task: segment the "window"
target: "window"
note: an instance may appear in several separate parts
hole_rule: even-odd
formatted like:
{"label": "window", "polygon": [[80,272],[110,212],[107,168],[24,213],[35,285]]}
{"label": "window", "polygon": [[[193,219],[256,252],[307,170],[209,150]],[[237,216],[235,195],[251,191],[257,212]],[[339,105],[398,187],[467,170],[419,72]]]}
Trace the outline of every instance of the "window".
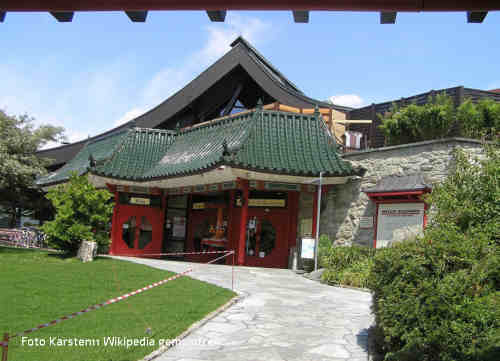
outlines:
{"label": "window", "polygon": [[133,249],[134,247],[135,236],[136,226],[136,219],[133,215],[122,225],[122,238],[129,248]]}
{"label": "window", "polygon": [[142,216],[140,229],[138,247],[140,249],[144,249],[152,240],[152,225],[149,221],[145,216]]}

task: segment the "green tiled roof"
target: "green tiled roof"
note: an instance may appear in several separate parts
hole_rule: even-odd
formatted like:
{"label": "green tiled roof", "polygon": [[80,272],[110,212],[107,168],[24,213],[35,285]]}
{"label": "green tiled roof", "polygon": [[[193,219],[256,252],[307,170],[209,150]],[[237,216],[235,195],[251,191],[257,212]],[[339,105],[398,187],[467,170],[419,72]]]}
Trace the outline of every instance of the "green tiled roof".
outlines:
{"label": "green tiled roof", "polygon": [[340,159],[337,153],[335,142],[329,134],[324,122],[319,116],[272,111],[255,112],[250,134],[242,148],[237,152],[225,158],[230,165],[237,168],[251,169],[258,171],[306,176],[319,175],[321,171],[325,172],[325,176],[340,176],[353,174],[352,169],[349,163]]}
{"label": "green tiled roof", "polygon": [[[351,164],[338,157],[335,143],[319,114],[309,115],[258,109],[219,119],[176,132],[164,130],[135,128],[120,138],[119,143],[100,161],[95,157],[97,164],[90,172],[103,176],[127,180],[142,181],[163,178],[180,177],[204,172],[222,165],[261,172],[303,176],[317,176],[322,171],[325,176],[346,176],[354,174]],[[80,164],[80,169],[88,169],[88,157],[92,144],[88,144],[67,166]],[[67,171],[64,166],[62,173]]]}
{"label": "green tiled roof", "polygon": [[115,133],[88,143],[79,151],[75,157],[61,168],[56,171],[38,179],[37,184],[43,186],[63,182],[68,180],[72,172],[75,172],[79,175],[85,174],[90,169],[90,155],[97,162],[102,162],[110,157],[126,135],[128,131],[123,131],[121,132]]}
{"label": "green tiled roof", "polygon": [[251,112],[240,115],[226,118],[198,126],[178,133],[174,142],[158,163],[149,171],[143,177],[147,179],[150,178],[169,177],[186,175],[201,172],[217,166],[223,162],[224,144],[227,144],[228,150],[236,149],[240,148],[250,133],[253,121],[254,113]]}
{"label": "green tiled roof", "polygon": [[106,162],[96,167],[93,172],[97,174],[102,174],[111,177],[125,179],[140,179],[144,178],[144,174],[160,161],[174,140],[176,132],[174,131],[154,129],[135,128],[129,132],[111,158]]}

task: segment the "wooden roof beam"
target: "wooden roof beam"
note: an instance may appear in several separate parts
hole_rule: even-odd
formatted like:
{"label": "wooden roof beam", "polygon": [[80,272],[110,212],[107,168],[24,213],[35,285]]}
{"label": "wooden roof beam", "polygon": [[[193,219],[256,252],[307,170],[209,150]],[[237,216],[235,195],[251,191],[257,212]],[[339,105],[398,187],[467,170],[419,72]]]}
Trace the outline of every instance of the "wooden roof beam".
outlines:
{"label": "wooden roof beam", "polygon": [[226,14],[226,10],[219,10],[211,11],[207,10],[207,14],[209,18],[212,22],[224,22],[225,20]]}
{"label": "wooden roof beam", "polygon": [[383,24],[395,24],[396,20],[397,12],[381,12],[380,15],[380,23]]}
{"label": "wooden roof beam", "polygon": [[467,22],[470,23],[482,23],[486,16],[488,12],[486,11],[482,12],[467,12]]}
{"label": "wooden roof beam", "polygon": [[59,22],[72,22],[74,14],[74,12],[50,12],[53,17]]}
{"label": "wooden roof beam", "polygon": [[132,22],[145,22],[147,17],[147,11],[125,11],[126,15],[129,17]]}
{"label": "wooden roof beam", "polygon": [[309,11],[307,10],[303,11],[293,11],[294,22],[297,23],[308,23],[309,21]]}

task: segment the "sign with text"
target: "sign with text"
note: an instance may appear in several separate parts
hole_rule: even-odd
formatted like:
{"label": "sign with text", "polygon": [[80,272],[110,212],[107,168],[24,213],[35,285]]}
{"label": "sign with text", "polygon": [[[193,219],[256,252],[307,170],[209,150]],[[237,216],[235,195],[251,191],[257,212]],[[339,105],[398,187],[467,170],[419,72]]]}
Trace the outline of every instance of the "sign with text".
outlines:
{"label": "sign with text", "polygon": [[394,204],[380,204],[378,209],[377,238],[377,248],[384,247],[395,241],[399,241],[417,234],[423,230],[424,203],[396,203]]}
{"label": "sign with text", "polygon": [[146,206],[150,205],[150,200],[149,198],[131,197],[130,200],[130,204],[139,205],[146,205]]}
{"label": "sign with text", "polygon": [[[286,200],[284,199],[270,199],[256,198],[253,198],[249,199],[249,207],[270,207],[285,208],[286,206]],[[236,205],[241,207],[241,199],[237,199]]]}
{"label": "sign with text", "polygon": [[313,238],[305,237],[307,238],[302,238],[301,247],[301,258],[312,259],[314,259],[314,257],[315,239]]}

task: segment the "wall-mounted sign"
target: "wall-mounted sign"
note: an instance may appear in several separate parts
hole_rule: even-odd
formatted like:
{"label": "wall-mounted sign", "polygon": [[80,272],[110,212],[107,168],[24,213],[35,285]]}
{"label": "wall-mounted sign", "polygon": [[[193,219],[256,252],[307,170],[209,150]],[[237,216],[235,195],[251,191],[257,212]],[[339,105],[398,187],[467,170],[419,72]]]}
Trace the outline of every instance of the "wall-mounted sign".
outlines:
{"label": "wall-mounted sign", "polygon": [[195,210],[205,209],[205,203],[203,202],[195,202],[197,203],[193,203],[193,207],[191,207]]}
{"label": "wall-mounted sign", "polygon": [[424,203],[396,203],[394,204],[380,204],[378,209],[377,238],[377,248],[384,247],[395,241],[399,241],[417,234],[423,230]]}
{"label": "wall-mounted sign", "polygon": [[307,238],[302,238],[301,247],[301,258],[312,259],[314,259],[315,238],[305,237]]}
{"label": "wall-mounted sign", "polygon": [[[253,198],[249,199],[249,207],[272,207],[285,208],[286,206],[286,200],[284,199],[268,199],[256,198]],[[236,202],[236,206],[241,206],[241,200],[239,197]]]}
{"label": "wall-mounted sign", "polygon": [[173,223],[172,236],[178,238],[184,238],[186,234],[186,217],[174,217],[173,219]]}
{"label": "wall-mounted sign", "polygon": [[359,227],[362,229],[368,229],[373,228],[374,223],[373,220],[373,216],[367,216],[363,217],[360,217],[359,222]]}
{"label": "wall-mounted sign", "polygon": [[149,206],[151,201],[149,198],[131,197],[129,202],[131,203],[129,204],[140,205],[144,205]]}

